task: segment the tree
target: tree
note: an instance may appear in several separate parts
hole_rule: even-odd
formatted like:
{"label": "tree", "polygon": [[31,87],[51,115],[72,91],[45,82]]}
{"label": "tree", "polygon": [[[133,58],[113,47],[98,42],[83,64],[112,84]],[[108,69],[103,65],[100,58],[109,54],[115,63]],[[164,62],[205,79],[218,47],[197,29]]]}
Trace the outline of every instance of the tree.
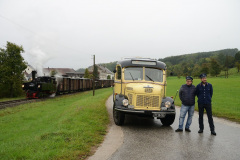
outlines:
{"label": "tree", "polygon": [[239,62],[235,62],[235,65],[238,71],[239,74],[240,67],[240,63]]}
{"label": "tree", "polygon": [[227,56],[228,58],[227,57],[228,61],[228,67],[231,68],[235,67],[235,63],[233,62],[235,62],[235,58],[232,56]]}
{"label": "tree", "polygon": [[52,70],[50,74],[50,76],[54,76],[58,73],[57,72],[56,70]]}
{"label": "tree", "polygon": [[96,79],[100,78],[99,77],[98,69],[97,65],[95,65],[93,71],[93,75],[95,78]]}
{"label": "tree", "polygon": [[218,76],[216,75],[220,74],[221,70],[221,66],[220,65],[217,61],[216,59],[212,58],[211,57],[210,65],[211,69],[210,67],[210,74],[213,76]]}
{"label": "tree", "polygon": [[182,77],[180,76],[184,74],[183,73],[182,68],[180,64],[176,65],[175,64],[174,71],[174,72],[177,76],[178,78]]}
{"label": "tree", "polygon": [[195,64],[193,69],[192,74],[194,77],[199,77],[199,76],[201,73],[201,67],[197,64]]}
{"label": "tree", "polygon": [[201,73],[203,73],[208,74],[209,72],[209,64],[207,63],[203,63],[201,67]]}
{"label": "tree", "polygon": [[107,79],[111,79],[111,76],[109,75],[108,74]]}
{"label": "tree", "polygon": [[226,55],[225,64],[224,68],[225,74],[225,78],[228,78],[228,73],[229,63],[229,59],[228,61],[229,56]]}
{"label": "tree", "polygon": [[240,51],[236,53],[235,56],[235,65],[238,70],[239,73],[240,67]]}
{"label": "tree", "polygon": [[21,55],[24,51],[23,47],[10,42],[7,42],[6,48],[0,48],[0,91],[1,89],[0,96],[3,97],[9,97],[18,96],[22,94],[22,88],[23,74],[24,68],[25,70],[27,66],[22,56]]}
{"label": "tree", "polygon": [[84,78],[90,78],[90,76],[88,68],[85,69]]}
{"label": "tree", "polygon": [[240,51],[236,53],[235,56],[235,61],[236,61],[240,62]]}

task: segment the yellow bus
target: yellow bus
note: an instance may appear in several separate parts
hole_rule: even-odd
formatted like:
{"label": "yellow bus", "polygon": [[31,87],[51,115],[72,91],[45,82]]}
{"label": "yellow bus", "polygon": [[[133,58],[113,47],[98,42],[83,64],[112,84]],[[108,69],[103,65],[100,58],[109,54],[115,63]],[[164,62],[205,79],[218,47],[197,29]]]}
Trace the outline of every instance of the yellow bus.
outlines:
{"label": "yellow bus", "polygon": [[176,111],[175,111],[174,99],[170,97],[166,97],[166,85],[167,87],[166,77],[167,67],[165,63],[156,60],[150,59],[127,59],[118,62],[114,71],[115,76],[114,80],[113,103],[113,115],[114,121],[116,125],[123,125],[125,118],[125,114],[135,114],[141,116],[154,118],[160,119],[163,125],[169,126],[174,123]]}

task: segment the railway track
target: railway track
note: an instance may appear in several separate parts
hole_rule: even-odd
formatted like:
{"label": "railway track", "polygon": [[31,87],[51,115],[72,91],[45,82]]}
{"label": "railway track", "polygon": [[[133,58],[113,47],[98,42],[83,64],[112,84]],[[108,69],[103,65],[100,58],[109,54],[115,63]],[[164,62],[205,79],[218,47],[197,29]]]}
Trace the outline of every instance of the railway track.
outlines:
{"label": "railway track", "polygon": [[[53,97],[46,97],[39,99],[22,99],[16,100],[6,101],[0,102],[0,109],[3,109],[7,107],[13,107],[17,106],[21,104],[36,102],[45,100],[53,98],[67,95],[71,95],[81,93],[79,92],[73,92],[65,94],[60,94],[56,95]],[[85,91],[89,91],[91,90],[87,90]]]}
{"label": "railway track", "polygon": [[21,99],[19,100],[6,101],[0,102],[0,109],[3,109],[7,107],[12,107],[22,104],[34,102],[39,101],[35,99]]}

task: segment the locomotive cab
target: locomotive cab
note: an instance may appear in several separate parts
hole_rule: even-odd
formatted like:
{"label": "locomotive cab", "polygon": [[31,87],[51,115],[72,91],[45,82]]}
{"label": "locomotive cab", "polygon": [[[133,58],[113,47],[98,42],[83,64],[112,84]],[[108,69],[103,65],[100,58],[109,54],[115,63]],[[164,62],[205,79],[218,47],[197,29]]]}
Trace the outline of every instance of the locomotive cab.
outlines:
{"label": "locomotive cab", "polygon": [[175,108],[174,101],[171,97],[166,97],[166,84],[167,86],[166,77],[166,72],[167,68],[165,63],[156,60],[148,59],[126,59],[128,60],[119,61],[116,66],[115,75],[115,82],[113,97],[114,104],[113,107],[113,111],[114,121],[116,125],[122,125],[124,122],[125,114],[136,114],[140,116],[151,117],[155,117],[161,120],[163,125],[170,125],[174,122],[175,118]]}

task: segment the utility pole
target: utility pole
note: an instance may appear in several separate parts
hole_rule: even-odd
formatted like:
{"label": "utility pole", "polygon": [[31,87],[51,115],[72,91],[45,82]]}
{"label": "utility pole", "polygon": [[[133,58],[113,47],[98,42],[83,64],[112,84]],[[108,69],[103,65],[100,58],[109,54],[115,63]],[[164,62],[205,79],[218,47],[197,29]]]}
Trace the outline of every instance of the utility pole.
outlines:
{"label": "utility pole", "polygon": [[95,94],[95,77],[94,73],[95,67],[95,55],[93,55],[93,97]]}

